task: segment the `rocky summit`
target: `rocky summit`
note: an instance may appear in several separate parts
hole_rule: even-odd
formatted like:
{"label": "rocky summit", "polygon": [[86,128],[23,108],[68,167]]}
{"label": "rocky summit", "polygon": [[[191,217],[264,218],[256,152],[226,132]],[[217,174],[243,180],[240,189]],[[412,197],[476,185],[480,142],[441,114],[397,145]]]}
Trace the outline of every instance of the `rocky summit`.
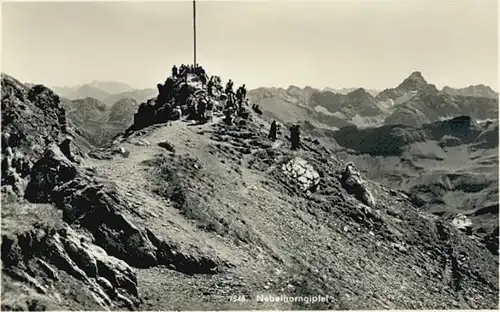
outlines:
{"label": "rocky summit", "polygon": [[[60,98],[41,84],[29,87],[6,75],[2,75],[2,310],[49,310],[306,309],[498,309],[498,257],[489,251],[485,242],[466,235],[451,221],[418,208],[414,200],[402,192],[366,178],[353,164],[341,161],[328,146],[294,126],[287,129],[284,125],[271,122],[256,105],[245,100],[245,91],[241,88],[234,94],[231,84],[223,88],[219,77],[209,75],[200,67],[182,67],[158,87],[158,96],[142,103],[135,114],[133,125],[107,145],[95,149],[67,125]],[[491,139],[485,131],[468,138],[466,130],[461,140],[475,140],[483,134],[486,143]],[[372,97],[362,89],[354,94],[371,103]],[[416,74],[407,84],[409,89],[422,82]],[[431,135],[442,128],[431,128],[424,135]],[[444,145],[454,145],[453,140],[443,140]]]}

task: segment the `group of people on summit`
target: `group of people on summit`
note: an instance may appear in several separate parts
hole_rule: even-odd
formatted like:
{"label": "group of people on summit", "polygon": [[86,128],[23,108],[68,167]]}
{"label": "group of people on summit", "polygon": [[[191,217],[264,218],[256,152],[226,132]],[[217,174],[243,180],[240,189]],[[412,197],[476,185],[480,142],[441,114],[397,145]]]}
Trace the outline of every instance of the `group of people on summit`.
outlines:
{"label": "group of people on summit", "polygon": [[[155,108],[151,107],[154,112],[156,122],[164,122],[168,120],[176,120],[184,116],[189,120],[195,120],[200,124],[211,121],[214,112],[221,112],[226,117],[222,120],[227,124],[231,124],[234,117],[239,117],[243,119],[249,119],[248,103],[246,85],[244,84],[239,87],[234,92],[234,83],[230,78],[224,89],[220,77],[216,76],[208,77],[204,69],[197,64],[193,65],[185,65],[183,64],[178,67],[174,65],[172,68],[172,75],[166,79],[165,84],[157,84],[159,94],[155,101]],[[299,126],[294,126],[290,129],[291,133],[292,149],[298,148],[299,140]],[[276,140],[277,127],[276,120],[272,122],[268,138],[272,140]],[[193,90],[193,85],[188,84],[188,79],[192,81],[198,80],[203,86],[202,90]],[[253,104],[251,108],[257,115],[262,115],[262,112],[257,104]],[[147,105],[138,109],[147,115]]]}
{"label": "group of people on summit", "polygon": [[182,64],[178,69],[176,65],[173,66],[172,71],[172,77],[174,78],[187,76],[188,73],[195,74],[201,76],[206,75],[205,70],[200,66],[198,64],[194,65],[186,65]]}
{"label": "group of people on summit", "polygon": [[[180,118],[180,116],[188,115],[188,118],[196,119],[200,123],[204,123],[212,119],[212,115],[214,110],[222,111],[227,118],[224,120],[229,121],[228,116],[235,114],[241,116],[248,116],[245,112],[244,106],[249,106],[248,101],[246,98],[247,92],[245,83],[234,92],[234,82],[231,80],[228,81],[225,88],[223,88],[221,79],[217,76],[211,76],[209,80],[203,67],[197,64],[193,65],[186,65],[182,64],[178,68],[175,64],[172,68],[172,73],[163,86],[159,85],[159,101],[162,105],[168,96],[166,90],[171,90],[170,86],[179,80],[187,82],[188,74],[193,74],[197,76],[207,91],[207,94],[190,95],[180,103],[176,103],[175,110],[179,112],[173,117]],[[216,97],[220,101],[213,101]],[[223,106],[217,105],[224,102]]]}

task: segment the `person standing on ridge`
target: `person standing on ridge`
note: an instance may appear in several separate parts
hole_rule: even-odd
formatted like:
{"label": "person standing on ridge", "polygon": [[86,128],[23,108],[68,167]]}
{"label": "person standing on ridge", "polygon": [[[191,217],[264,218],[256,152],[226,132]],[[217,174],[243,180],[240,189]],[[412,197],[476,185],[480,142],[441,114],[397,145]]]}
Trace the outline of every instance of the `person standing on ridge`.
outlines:
{"label": "person standing on ridge", "polygon": [[239,88],[241,89],[240,93],[241,91],[241,96],[243,100],[246,98],[246,91],[245,84],[244,84]]}
{"label": "person standing on ridge", "polygon": [[206,103],[205,99],[201,99],[198,103],[198,117],[199,123],[205,123],[205,117]]}
{"label": "person standing on ridge", "polygon": [[269,133],[268,138],[273,141],[277,140],[276,139],[277,129],[276,121],[274,119],[273,122],[271,124]]}
{"label": "person standing on ridge", "polygon": [[228,83],[227,83],[225,92],[226,94],[233,93],[233,83],[231,79],[229,79]]}
{"label": "person standing on ridge", "polygon": [[175,64],[172,68],[172,77],[175,78],[178,76],[178,70]]}
{"label": "person standing on ridge", "polygon": [[299,125],[294,125],[289,128],[290,132],[290,135],[291,149],[294,150],[298,149],[300,144],[300,129]]}
{"label": "person standing on ridge", "polygon": [[214,80],[214,76],[211,76],[207,84],[207,90],[209,95],[212,96],[213,96],[213,88]]}

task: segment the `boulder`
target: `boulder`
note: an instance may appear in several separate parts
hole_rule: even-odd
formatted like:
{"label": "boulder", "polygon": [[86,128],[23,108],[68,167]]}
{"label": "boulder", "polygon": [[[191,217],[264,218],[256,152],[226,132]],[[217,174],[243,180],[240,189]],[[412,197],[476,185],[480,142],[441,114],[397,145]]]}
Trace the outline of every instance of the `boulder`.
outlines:
{"label": "boulder", "polygon": [[341,184],[346,191],[350,194],[352,194],[359,200],[365,204],[370,207],[375,208],[376,204],[375,198],[372,193],[369,189],[367,184],[361,176],[361,175],[352,163],[347,164],[345,169],[342,173]]}
{"label": "boulder", "polygon": [[302,190],[307,191],[315,191],[319,185],[320,179],[319,173],[315,170],[313,166],[304,159],[297,157],[282,165],[282,169],[286,174],[297,181],[300,185]]}
{"label": "boulder", "polygon": [[71,148],[72,138],[68,136],[59,144],[59,147],[61,151],[66,157],[69,160],[76,163],[80,163],[79,162],[72,153],[71,150]]}
{"label": "boulder", "polygon": [[458,229],[468,233],[471,233],[472,228],[473,224],[471,220],[464,215],[462,214],[457,214],[453,220],[452,219],[452,224]]}
{"label": "boulder", "polygon": [[164,148],[168,151],[174,153],[175,153],[175,148],[170,142],[166,141],[162,142],[159,142],[158,145],[163,148]]}

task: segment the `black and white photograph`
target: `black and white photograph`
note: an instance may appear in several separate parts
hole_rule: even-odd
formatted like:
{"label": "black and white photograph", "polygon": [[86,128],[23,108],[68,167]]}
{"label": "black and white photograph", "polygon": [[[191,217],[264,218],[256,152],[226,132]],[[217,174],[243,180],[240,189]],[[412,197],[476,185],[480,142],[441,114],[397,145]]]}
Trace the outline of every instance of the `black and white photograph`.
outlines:
{"label": "black and white photograph", "polygon": [[499,310],[499,102],[498,0],[358,0],[244,1],[179,0],[173,1],[1,1],[1,311],[186,311],[317,310]]}

